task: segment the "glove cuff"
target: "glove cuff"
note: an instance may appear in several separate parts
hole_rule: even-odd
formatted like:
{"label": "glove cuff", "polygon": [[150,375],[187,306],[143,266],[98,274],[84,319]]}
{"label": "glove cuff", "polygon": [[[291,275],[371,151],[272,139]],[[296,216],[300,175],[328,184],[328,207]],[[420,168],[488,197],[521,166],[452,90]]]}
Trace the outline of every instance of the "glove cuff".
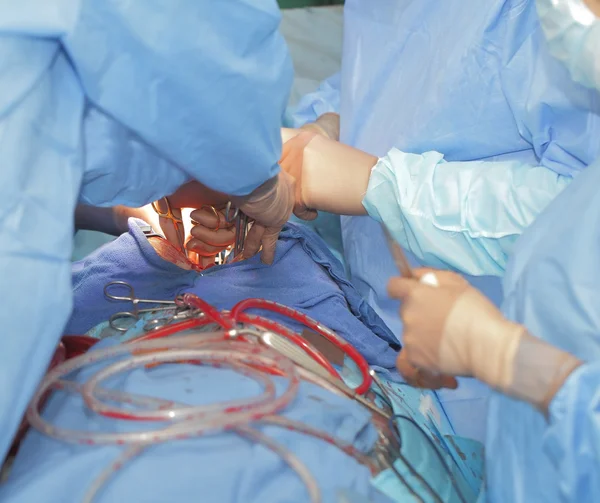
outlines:
{"label": "glove cuff", "polygon": [[279,180],[277,175],[276,175],[258,187],[250,194],[243,196],[232,196],[231,199],[232,203],[237,207],[241,209],[246,205],[258,202],[265,198],[270,196],[276,189]]}
{"label": "glove cuff", "polygon": [[322,115],[313,123],[308,123],[301,127],[301,129],[310,130],[314,131],[334,141],[339,141],[340,131],[340,118],[338,114],[330,112]]}
{"label": "glove cuff", "polygon": [[583,363],[578,358],[524,332],[515,355],[512,367],[512,376],[511,381],[505,392],[510,395],[528,402],[535,406],[543,412],[547,412],[549,405],[557,391],[561,388],[564,382],[573,371]]}

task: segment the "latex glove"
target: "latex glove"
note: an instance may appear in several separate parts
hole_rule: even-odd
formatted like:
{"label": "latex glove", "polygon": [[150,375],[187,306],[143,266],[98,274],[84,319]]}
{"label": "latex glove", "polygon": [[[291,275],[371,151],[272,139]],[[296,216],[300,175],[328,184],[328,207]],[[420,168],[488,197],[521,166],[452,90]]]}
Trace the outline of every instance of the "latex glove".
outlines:
{"label": "latex glove", "polygon": [[317,211],[309,207],[303,192],[303,187],[306,187],[306,180],[304,180],[304,152],[306,147],[316,135],[318,133],[305,131],[306,132],[299,132],[292,136],[283,144],[282,155],[280,162],[281,169],[290,175],[295,180],[294,203],[293,213],[299,218],[309,221],[316,219],[319,216]]}
{"label": "latex glove", "polygon": [[436,390],[443,388],[454,389],[458,387],[457,379],[452,376],[442,374],[438,374],[425,370],[414,365],[410,360],[409,354],[406,350],[402,350],[399,355],[397,361],[397,366],[398,370],[408,384],[414,387]]}
{"label": "latex glove", "polygon": [[600,0],[584,0],[586,4],[590,9],[596,16],[600,17]]}
{"label": "latex glove", "polygon": [[343,144],[311,131],[282,130],[282,138],[289,138],[283,145],[280,163],[283,170],[296,179],[294,214],[305,220],[312,220],[318,216],[318,211],[326,211],[334,214],[351,215],[365,215],[366,211],[362,203],[368,184],[371,171],[377,162],[377,158],[366,153]]}
{"label": "latex glove", "polygon": [[202,257],[214,257],[219,253],[235,243],[235,233],[234,224],[226,222],[225,215],[222,209],[215,209],[214,211],[209,207],[205,207],[193,211],[190,215],[193,225],[190,231],[191,237],[185,246],[189,251],[194,252]]}
{"label": "latex glove", "polygon": [[[174,193],[156,202],[162,213],[167,211],[165,200],[168,200],[173,215],[180,220],[182,220],[181,208],[199,208],[205,205],[224,205],[228,200],[227,195],[215,191],[207,187],[196,181],[192,181],[183,185]],[[161,230],[167,240],[179,250],[185,251],[185,233],[183,223],[177,223],[172,218],[159,217],[155,217],[156,213],[148,211],[149,206],[143,209],[148,218],[143,218],[157,230]],[[155,227],[156,218],[158,218],[158,227]]]}
{"label": "latex glove", "polygon": [[442,374],[473,376],[502,392],[527,401],[545,411],[549,402],[566,378],[581,362],[573,356],[529,335],[524,327],[505,319],[497,308],[484,296],[471,286],[459,275],[445,271],[435,271],[439,286],[435,287],[421,283],[417,280],[432,270],[422,269],[414,271],[417,279],[393,278],[388,286],[389,295],[402,301],[401,314],[404,323],[403,356],[415,367]]}
{"label": "latex glove", "polygon": [[232,202],[250,218],[255,220],[246,238],[243,254],[244,258],[253,257],[262,248],[261,259],[264,264],[273,264],[277,241],[280,231],[291,215],[294,205],[295,180],[283,170],[278,175],[261,186],[248,196],[243,198],[232,197]]}
{"label": "latex glove", "polygon": [[333,113],[325,113],[318,118],[315,122],[306,124],[301,127],[301,129],[312,131],[325,136],[332,140],[339,141],[340,131],[340,118],[339,114]]}

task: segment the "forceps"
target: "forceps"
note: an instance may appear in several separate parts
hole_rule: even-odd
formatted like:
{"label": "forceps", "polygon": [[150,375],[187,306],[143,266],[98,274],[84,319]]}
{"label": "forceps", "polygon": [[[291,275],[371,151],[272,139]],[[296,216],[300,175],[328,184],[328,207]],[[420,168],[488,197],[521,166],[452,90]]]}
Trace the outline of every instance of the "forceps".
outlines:
{"label": "forceps", "polygon": [[248,228],[248,217],[236,207],[234,209],[230,200],[227,204],[225,212],[225,219],[227,223],[235,223],[235,241],[233,251],[233,258],[237,258],[243,251]]}
{"label": "forceps", "polygon": [[[126,332],[134,323],[138,321],[143,313],[161,311],[171,310],[179,306],[177,301],[142,299],[136,298],[133,287],[129,283],[122,281],[112,281],[105,285],[104,290],[104,294],[107,299],[112,301],[127,302],[131,302],[133,306],[132,311],[125,311],[114,314],[109,318],[109,324],[112,329],[122,332]],[[166,307],[158,307],[143,309],[139,309],[139,304],[158,304]],[[117,288],[126,290],[129,295],[117,295],[113,293]],[[130,323],[122,324],[128,321]]]}

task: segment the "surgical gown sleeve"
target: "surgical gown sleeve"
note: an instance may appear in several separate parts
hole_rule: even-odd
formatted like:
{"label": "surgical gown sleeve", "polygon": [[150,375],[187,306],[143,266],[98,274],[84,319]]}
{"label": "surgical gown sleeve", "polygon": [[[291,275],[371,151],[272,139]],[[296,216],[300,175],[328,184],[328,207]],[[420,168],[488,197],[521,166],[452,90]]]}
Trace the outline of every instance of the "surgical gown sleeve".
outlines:
{"label": "surgical gown sleeve", "polygon": [[130,130],[95,107],[88,107],[84,119],[83,128],[85,151],[85,162],[82,186],[79,196],[80,203],[95,206],[112,206],[120,204],[132,206],[140,206],[174,192],[189,179],[184,171],[160,155]]}
{"label": "surgical gown sleeve", "polygon": [[[600,156],[600,100],[597,91],[585,89],[572,81],[567,71],[548,53],[544,37],[537,23],[535,9],[523,11],[525,3],[519,2],[511,14],[513,22],[499,24],[489,30],[499,30],[502,43],[492,43],[487,64],[499,67],[494,78],[516,127],[522,146],[508,150],[504,149],[505,139],[495,116],[482,114],[473,126],[486,132],[490,142],[497,142],[497,157],[485,159],[477,157],[475,144],[470,158],[468,148],[457,158],[452,149],[461,145],[448,145],[448,149],[403,149],[389,151],[375,168],[364,203],[369,215],[388,223],[395,237],[428,265],[453,268],[473,275],[502,275],[516,239],[555,196],[559,194],[576,174]],[[445,114],[442,108],[437,118],[440,131],[450,131],[454,116]],[[480,106],[467,100],[459,106],[466,108]],[[460,140],[469,146],[469,135]],[[435,124],[429,128],[435,134]],[[382,156],[385,152],[372,152]]]}
{"label": "surgical gown sleeve", "polygon": [[446,162],[440,153],[409,154],[393,149],[373,169],[363,204],[371,217],[385,223],[399,243],[410,250],[429,266],[455,269],[471,275],[502,275],[514,243],[523,231],[535,218],[569,183],[571,179],[541,166],[533,166],[517,161],[491,162],[482,161],[460,162]]}
{"label": "surgical gown sleeve", "polygon": [[12,22],[0,13],[0,157],[1,161],[0,206],[0,273],[2,287],[0,317],[3,333],[0,339],[0,461],[4,458],[26,406],[48,365],[72,306],[70,255],[73,238],[73,214],[81,181],[81,119],[84,107],[84,97],[77,78],[57,41],[43,36],[25,36],[7,33],[3,24]]}
{"label": "surgical gown sleeve", "polygon": [[579,503],[596,502],[600,493],[600,395],[599,391],[600,377],[600,363],[595,362],[583,365],[570,375],[554,398],[550,406],[550,424],[545,436],[545,451],[555,466],[555,472],[562,480],[555,485],[560,488],[562,500],[575,501]]}
{"label": "surgical gown sleeve", "polygon": [[[213,189],[236,195],[245,195],[277,173],[281,147],[280,128],[291,85],[293,71],[285,42],[279,32],[280,13],[276,1],[234,0],[217,2],[210,0],[158,0],[151,2],[133,2],[81,0],[77,21],[62,40],[89,99],[105,114],[112,117],[184,172]],[[141,163],[137,168],[137,183],[140,187],[154,183],[151,176],[147,181]],[[133,205],[148,202],[147,192],[141,189],[142,196],[128,202]]]}
{"label": "surgical gown sleeve", "polygon": [[292,121],[292,127],[298,128],[307,123],[313,122],[322,115],[326,113],[339,113],[340,107],[340,84],[341,80],[340,73],[336,73],[321,83],[317,90],[304,96],[293,112]]}

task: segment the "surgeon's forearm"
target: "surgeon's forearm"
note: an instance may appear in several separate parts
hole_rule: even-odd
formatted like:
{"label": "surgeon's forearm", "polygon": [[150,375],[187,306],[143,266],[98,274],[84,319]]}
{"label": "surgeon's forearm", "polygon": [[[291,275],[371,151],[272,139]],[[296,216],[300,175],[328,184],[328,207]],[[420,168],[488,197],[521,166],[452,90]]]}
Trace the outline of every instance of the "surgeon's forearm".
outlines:
{"label": "surgeon's forearm", "polygon": [[348,146],[320,135],[316,135],[307,145],[304,150],[302,182],[302,190],[303,198],[308,207],[316,210],[345,215],[366,215],[366,211],[362,205],[362,201],[367,189],[371,169],[377,162],[377,158],[362,151]]}

